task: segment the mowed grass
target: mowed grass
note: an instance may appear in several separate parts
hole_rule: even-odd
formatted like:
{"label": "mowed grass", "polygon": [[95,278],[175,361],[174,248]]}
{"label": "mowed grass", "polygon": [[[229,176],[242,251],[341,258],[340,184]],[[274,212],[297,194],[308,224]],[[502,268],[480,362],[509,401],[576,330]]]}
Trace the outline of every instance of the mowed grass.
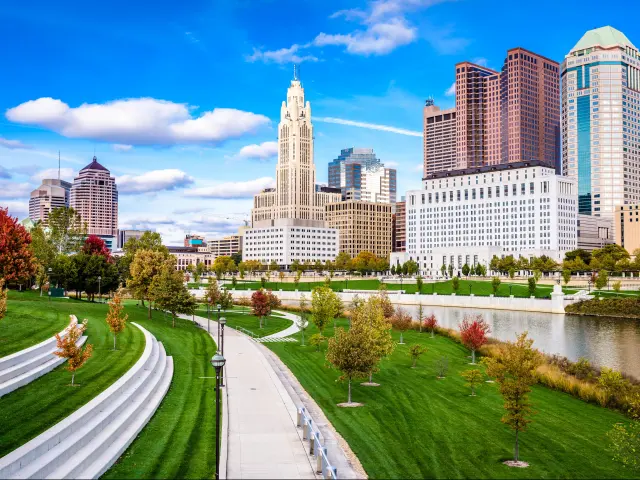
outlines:
{"label": "mowed grass", "polygon": [[[465,295],[488,296],[494,293],[490,281],[460,279],[457,295]],[[380,286],[380,281],[376,279],[363,279],[361,280],[333,280],[330,287],[335,291],[341,291],[345,289],[354,290],[378,290]],[[528,298],[530,294],[527,284],[510,282],[503,279],[496,295],[506,297],[511,294],[515,297]],[[451,295],[454,291],[451,280],[434,282],[426,282],[422,285],[421,294],[428,294]],[[388,291],[404,290],[405,293],[414,294],[418,290],[415,281],[408,283],[385,283]],[[273,282],[265,282],[265,288],[270,289],[277,293],[279,289],[286,291],[294,291],[296,287],[294,283],[288,282]],[[551,285],[538,285],[534,294],[536,298],[546,298],[550,296],[553,289]],[[324,280],[315,282],[300,282],[297,289],[301,291],[309,291],[318,286],[325,286]],[[261,282],[246,282],[238,281],[235,289],[240,290],[250,289],[255,290],[261,288]],[[575,293],[578,289],[563,288],[564,293]],[[229,283],[227,288],[233,288]]]}
{"label": "mowed grass", "polygon": [[176,328],[172,327],[171,318],[153,310],[152,320],[146,320],[147,308],[127,306],[127,311],[140,312],[144,317],[139,323],[156,336],[163,344],[168,355],[173,357],[174,373],[171,386],[162,403],[151,420],[117,462],[102,478],[114,479],[135,478],[213,478],[215,474],[215,371],[209,362],[216,350],[215,343],[205,330],[195,326],[188,320],[176,319]]}
{"label": "mowed grass", "polygon": [[[338,381],[339,372],[327,366],[324,352],[316,352],[313,347],[290,343],[266,343],[292,371],[305,389],[315,400],[358,457],[370,478],[628,478],[637,477],[637,472],[627,470],[612,460],[612,454],[607,449],[606,433],[617,422],[626,421],[622,415],[581,401],[562,393],[535,385],[531,397],[536,413],[528,431],[521,435],[520,457],[531,464],[525,469],[507,467],[501,463],[513,457],[514,433],[500,421],[503,414],[503,402],[495,384],[485,383],[478,389],[478,396],[472,398],[459,373],[470,368],[469,352],[462,346],[444,337],[430,338],[429,334],[411,331],[404,334],[405,345],[398,345],[390,358],[382,361],[380,372],[374,375],[374,381],[380,383],[381,387],[364,387],[355,382],[353,386],[353,401],[365,403],[361,408],[339,408],[336,404],[347,401],[347,384]],[[417,368],[412,369],[407,349],[414,343],[425,345],[429,351],[418,360]],[[445,379],[437,379],[434,362],[442,356],[448,357],[449,370]],[[306,339],[318,330],[311,326],[306,333]],[[333,336],[333,330],[330,324],[325,331],[325,336]],[[346,321],[341,320],[338,326],[346,326]]]}
{"label": "mowed grass", "polygon": [[[260,323],[258,318],[245,312],[250,312],[250,307],[237,307],[221,314],[227,321],[226,326],[237,329],[241,327],[252,332],[257,337],[264,337],[281,331],[292,325],[292,321],[281,317],[279,314],[270,315],[264,320],[262,328],[260,328]],[[196,313],[198,315],[207,319],[207,310],[201,306]],[[212,324],[217,318],[217,312],[210,312],[210,317]]]}
{"label": "mowed grass", "polygon": [[[38,292],[27,291],[21,292],[8,290],[9,307],[5,318],[0,321],[0,357],[6,356],[44,341],[63,330],[69,323],[69,317],[67,313],[56,308],[42,309],[42,300],[47,301],[47,297],[40,297]],[[56,299],[52,301],[56,306],[59,301],[67,301]]]}
{"label": "mowed grass", "polygon": [[[64,364],[27,385],[0,398],[0,457],[20,446],[68,416],[103,391],[125,373],[139,358],[144,348],[144,334],[134,326],[130,325],[118,336],[118,350],[113,351],[113,338],[105,322],[107,306],[74,300],[54,299],[49,302],[46,297],[35,296],[30,293],[20,293],[12,292],[7,306],[10,313],[2,322],[1,328],[9,327],[14,334],[20,331],[10,326],[17,317],[22,325],[37,324],[42,318],[61,319],[62,327],[51,321],[51,331],[60,331],[68,322],[69,314],[75,314],[79,320],[88,319],[88,325],[85,333],[88,337],[87,343],[92,344],[94,348],[92,356],[76,374],[75,381],[80,386],[70,387],[71,375]],[[144,315],[131,314],[128,321],[139,321]]]}

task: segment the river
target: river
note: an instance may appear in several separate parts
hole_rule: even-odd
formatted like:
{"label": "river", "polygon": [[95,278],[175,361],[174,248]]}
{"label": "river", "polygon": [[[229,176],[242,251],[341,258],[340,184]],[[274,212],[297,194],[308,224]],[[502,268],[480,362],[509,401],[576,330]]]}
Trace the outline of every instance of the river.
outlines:
{"label": "river", "polygon": [[[517,334],[527,330],[534,341],[534,347],[546,353],[564,356],[573,361],[583,357],[596,366],[606,366],[640,379],[640,321],[631,319],[596,317],[588,317],[530,312],[458,308],[450,307],[423,307],[425,316],[434,313],[441,327],[456,328],[465,315],[480,313],[491,328],[491,337],[501,340],[514,340]],[[403,305],[404,308],[416,319],[418,307]]]}

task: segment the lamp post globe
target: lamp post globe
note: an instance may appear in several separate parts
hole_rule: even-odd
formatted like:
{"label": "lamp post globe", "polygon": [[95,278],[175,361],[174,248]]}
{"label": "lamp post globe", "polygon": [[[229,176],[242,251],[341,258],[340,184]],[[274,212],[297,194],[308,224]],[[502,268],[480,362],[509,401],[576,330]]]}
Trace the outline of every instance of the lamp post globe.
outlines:
{"label": "lamp post globe", "polygon": [[216,372],[219,372],[221,368],[225,365],[226,361],[226,360],[223,355],[219,352],[217,352],[211,359],[211,363],[214,368],[216,369]]}

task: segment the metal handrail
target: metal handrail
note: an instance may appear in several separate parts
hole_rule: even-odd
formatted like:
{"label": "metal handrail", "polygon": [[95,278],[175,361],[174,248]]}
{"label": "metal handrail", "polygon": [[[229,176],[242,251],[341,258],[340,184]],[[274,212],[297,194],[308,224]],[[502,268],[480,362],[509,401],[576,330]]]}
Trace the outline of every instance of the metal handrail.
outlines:
{"label": "metal handrail", "polygon": [[240,326],[235,326],[237,327],[231,327],[248,335],[255,339],[256,338],[258,338],[258,335],[257,335],[253,332],[245,328]]}
{"label": "metal handrail", "polygon": [[302,428],[302,440],[309,440],[309,454],[316,457],[316,473],[321,474],[323,479],[329,479],[333,480],[337,479],[337,468],[330,464],[327,454],[327,448],[321,445],[320,434],[313,426],[313,421],[305,407],[299,407],[297,414],[297,426]]}

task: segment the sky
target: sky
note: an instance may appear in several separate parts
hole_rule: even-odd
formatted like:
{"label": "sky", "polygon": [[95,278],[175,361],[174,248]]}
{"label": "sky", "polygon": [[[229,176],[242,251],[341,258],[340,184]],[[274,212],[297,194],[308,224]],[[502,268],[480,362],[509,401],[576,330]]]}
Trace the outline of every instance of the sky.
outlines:
{"label": "sky", "polygon": [[430,96],[441,109],[455,106],[453,87],[455,63],[468,60],[499,70],[507,49],[520,46],[560,62],[587,30],[611,24],[634,42],[640,42],[640,25],[628,11],[628,1],[611,0],[607,2],[540,0],[533,7],[528,4],[464,0],[376,0],[372,1],[300,0],[153,0],[96,2],[25,0],[3,4],[0,17],[0,204],[21,219],[27,217],[29,192],[44,178],[56,178],[60,151],[62,179],[70,180],[95,156],[116,178],[119,191],[119,228],[151,228],[161,233],[166,244],[180,244],[186,232],[213,238],[234,233],[250,215],[253,194],[272,184],[275,174],[277,130],[281,105],[297,62],[307,101],[311,102],[317,182],[327,182],[327,164],[347,147],[373,148],[382,162],[398,170],[398,195],[419,187],[422,174],[422,107]]}

